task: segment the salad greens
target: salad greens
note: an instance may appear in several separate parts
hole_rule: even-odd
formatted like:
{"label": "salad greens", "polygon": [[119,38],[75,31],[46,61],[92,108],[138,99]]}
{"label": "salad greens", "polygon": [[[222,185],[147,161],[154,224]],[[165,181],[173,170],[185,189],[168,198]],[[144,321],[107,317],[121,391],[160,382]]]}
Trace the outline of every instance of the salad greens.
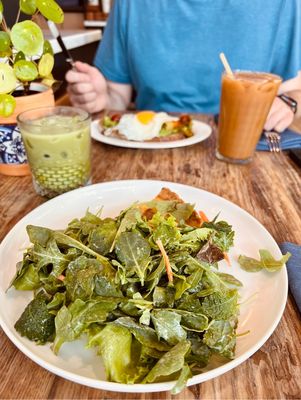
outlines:
{"label": "salad greens", "polygon": [[85,335],[88,347],[94,347],[102,357],[108,380],[127,384],[177,380],[173,393],[178,393],[185,385],[188,379],[207,365],[214,354],[224,357],[225,361],[235,357],[236,333],[239,309],[238,288],[242,285],[235,277],[218,272],[218,263],[233,244],[234,232],[226,221],[203,221],[192,205],[184,202],[167,189],[161,189],[165,194],[145,203],[136,203],[120,213],[116,218],[103,218],[88,211],[82,218],[72,220],[63,232],[35,226],[28,226],[27,230],[32,246],[26,250],[11,285],[17,289],[34,291],[34,298],[26,308],[14,326],[22,336],[41,344],[52,342],[52,350],[58,354],[62,345]]}
{"label": "salad greens", "polygon": [[257,272],[263,269],[269,272],[273,272],[277,271],[282,268],[285,263],[287,262],[291,255],[289,252],[282,256],[280,260],[276,260],[269,251],[264,249],[259,249],[260,261],[253,258],[242,255],[239,256],[238,261],[242,269],[243,269],[249,272]]}

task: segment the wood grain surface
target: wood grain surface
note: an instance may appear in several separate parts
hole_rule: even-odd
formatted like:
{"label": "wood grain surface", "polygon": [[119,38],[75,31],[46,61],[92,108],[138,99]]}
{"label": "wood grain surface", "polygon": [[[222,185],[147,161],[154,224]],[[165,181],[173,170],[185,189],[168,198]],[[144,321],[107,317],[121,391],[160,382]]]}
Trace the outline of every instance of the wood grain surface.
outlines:
{"label": "wood grain surface", "polygon": [[[124,179],[159,179],[191,185],[217,194],[235,203],[250,213],[267,228],[277,242],[290,241],[301,244],[301,169],[293,163],[285,152],[275,156],[268,152],[257,152],[252,163],[244,166],[228,164],[218,161],[214,154],[216,135],[215,129],[210,138],[204,142],[188,147],[164,150],[137,150],[120,148],[93,142],[93,183]],[[301,399],[301,322],[300,315],[293,299],[289,293],[287,305],[280,323],[271,337],[252,357],[234,369],[221,376],[198,385],[188,387],[179,395],[173,396],[168,392],[145,394],[131,394],[102,391],[76,384],[54,375],[36,364],[20,352],[0,329],[0,399],[134,399],[260,399]],[[47,200],[38,196],[33,189],[30,177],[12,177],[0,176],[0,241],[16,223],[16,222],[37,206]],[[198,118],[213,124],[209,116],[198,116]]]}

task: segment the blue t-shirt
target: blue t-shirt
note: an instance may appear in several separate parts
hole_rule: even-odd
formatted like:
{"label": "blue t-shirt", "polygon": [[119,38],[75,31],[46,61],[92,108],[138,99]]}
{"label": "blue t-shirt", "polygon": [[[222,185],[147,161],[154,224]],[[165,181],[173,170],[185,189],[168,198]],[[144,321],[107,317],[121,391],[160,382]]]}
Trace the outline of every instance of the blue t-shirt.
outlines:
{"label": "blue t-shirt", "polygon": [[220,87],[221,76],[223,69],[219,57],[219,52],[225,52],[232,69],[253,70],[271,72],[281,75],[284,80],[295,77],[301,68],[301,0],[114,0],[114,5],[102,41],[96,54],[94,62],[108,80],[120,83],[131,84],[137,92],[136,103],[137,109],[196,112],[217,112],[219,107]]}

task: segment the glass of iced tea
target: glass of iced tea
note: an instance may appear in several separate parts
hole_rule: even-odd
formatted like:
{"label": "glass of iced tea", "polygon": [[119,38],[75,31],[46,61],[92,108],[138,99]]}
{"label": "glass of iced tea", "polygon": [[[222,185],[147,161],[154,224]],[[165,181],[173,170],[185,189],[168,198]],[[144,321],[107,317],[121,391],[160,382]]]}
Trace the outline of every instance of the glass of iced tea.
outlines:
{"label": "glass of iced tea", "polygon": [[256,149],[256,145],[262,133],[265,122],[272,104],[282,80],[280,76],[262,72],[234,71],[233,76],[224,72],[222,79],[222,84],[218,130],[218,135],[216,155],[218,159],[229,162],[243,164],[250,162]]}
{"label": "glass of iced tea", "polygon": [[43,107],[26,111],[18,115],[17,120],[20,129],[33,179],[34,186],[38,194],[50,198],[70,190],[89,184],[91,175],[91,158],[90,115],[85,111],[81,109],[72,107]]}

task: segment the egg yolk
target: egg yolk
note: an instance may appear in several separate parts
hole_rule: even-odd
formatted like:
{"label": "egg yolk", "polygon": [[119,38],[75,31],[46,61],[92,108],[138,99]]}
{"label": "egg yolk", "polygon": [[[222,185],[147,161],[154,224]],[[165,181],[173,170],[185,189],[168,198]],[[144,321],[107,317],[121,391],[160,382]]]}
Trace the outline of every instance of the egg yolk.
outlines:
{"label": "egg yolk", "polygon": [[149,124],[153,119],[155,115],[155,112],[151,111],[141,111],[136,114],[136,116],[139,122],[145,125]]}

